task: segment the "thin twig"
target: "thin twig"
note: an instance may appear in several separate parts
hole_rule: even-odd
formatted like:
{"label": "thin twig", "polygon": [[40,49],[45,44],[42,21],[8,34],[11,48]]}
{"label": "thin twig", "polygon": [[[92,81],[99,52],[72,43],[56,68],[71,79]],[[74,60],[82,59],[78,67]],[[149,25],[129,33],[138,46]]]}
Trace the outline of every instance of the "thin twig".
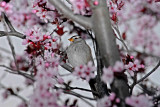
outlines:
{"label": "thin twig", "polygon": [[91,100],[97,100],[89,97],[87,97],[72,91],[68,91],[64,88],[59,87],[55,86],[54,85],[54,89],[62,89],[65,94],[69,94],[77,97],[81,99],[92,107],[94,107],[91,103],[86,100],[86,99]]}
{"label": "thin twig", "polygon": [[14,59],[14,61],[17,71],[19,71],[19,67],[17,61],[16,60],[16,56],[13,44],[12,43],[10,38],[9,37],[8,35],[7,38],[9,45],[11,49],[12,55]]}
{"label": "thin twig", "polygon": [[[94,107],[93,104],[92,104],[85,99],[84,98],[84,96],[81,95],[74,92],[72,92],[64,91],[65,94],[69,94],[77,97],[81,99],[85,102],[92,107]],[[88,98],[88,97],[85,97],[85,98],[89,99]]]}
{"label": "thin twig", "polygon": [[121,36],[120,32],[117,25],[117,27],[112,26],[114,29],[114,31],[115,29],[118,34],[120,38],[116,37],[119,41],[121,41],[124,46],[126,49],[127,53],[129,53],[129,50],[122,37]]}
{"label": "thin twig", "polygon": [[[12,95],[20,99],[26,103],[27,105],[27,100],[21,96],[14,92],[10,95]],[[1,82],[0,84],[1,88],[6,89],[7,89],[6,85],[5,87]]]}
{"label": "thin twig", "polygon": [[148,77],[155,71],[156,71],[156,70],[160,65],[160,59],[158,63],[149,73],[148,73],[143,77],[139,80],[138,80],[136,84],[138,84],[143,81]]}
{"label": "thin twig", "polygon": [[20,72],[21,71],[17,72],[18,71],[4,65],[0,65],[0,67],[3,67],[9,70],[4,70],[6,71],[13,74],[17,74],[32,80],[33,81],[35,81],[33,77],[26,73]]}
{"label": "thin twig", "polygon": [[76,89],[80,90],[85,91],[91,92],[95,94],[99,94],[95,91],[83,88],[77,87],[71,87],[70,85],[70,88],[71,90]]}
{"label": "thin twig", "polygon": [[130,87],[130,95],[132,95],[132,93],[133,89],[137,82],[137,73],[135,71],[133,79],[133,83]]}
{"label": "thin twig", "polygon": [[76,89],[84,91],[92,92],[93,94],[98,95],[98,93],[96,91],[83,88],[77,87],[72,87],[65,83],[63,84],[65,85],[67,89],[71,90]]}
{"label": "thin twig", "polygon": [[35,79],[28,74],[20,72],[13,72],[9,70],[4,70],[6,71],[13,74],[17,74],[29,79],[33,81],[35,81]]}
{"label": "thin twig", "polygon": [[141,52],[132,48],[130,48],[132,49],[128,51],[131,52],[136,52],[141,54],[145,56],[156,57],[154,58],[160,59],[160,57],[149,53],[143,52]]}
{"label": "thin twig", "polygon": [[70,94],[75,96],[84,98],[90,100],[96,100],[96,99],[85,96],[82,95],[72,91],[68,91],[64,90],[64,93]]}

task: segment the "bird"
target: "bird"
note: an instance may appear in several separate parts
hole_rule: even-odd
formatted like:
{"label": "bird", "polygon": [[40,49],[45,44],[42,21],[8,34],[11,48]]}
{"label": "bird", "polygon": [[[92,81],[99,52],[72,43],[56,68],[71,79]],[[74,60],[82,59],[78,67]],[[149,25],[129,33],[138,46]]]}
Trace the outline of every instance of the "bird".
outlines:
{"label": "bird", "polygon": [[[93,65],[94,63],[93,58],[91,53],[91,49],[85,41],[86,40],[83,40],[80,36],[76,35],[74,36],[70,37],[72,38],[67,39],[71,42],[69,46],[66,50],[66,52],[69,62],[73,68],[74,68],[81,65],[85,65],[90,61],[92,61]],[[96,92],[97,88],[96,88],[94,79],[91,79],[89,82],[90,87],[92,91]],[[97,95],[93,93],[92,93],[94,98],[97,98]]]}
{"label": "bird", "polygon": [[68,39],[71,43],[67,49],[66,51],[69,62],[70,63],[72,67],[74,67],[87,64],[90,60],[91,61],[94,63],[93,58],[91,53],[91,49],[90,48],[85,41],[86,40],[83,40],[80,36],[74,35],[76,36],[73,36],[69,39]]}

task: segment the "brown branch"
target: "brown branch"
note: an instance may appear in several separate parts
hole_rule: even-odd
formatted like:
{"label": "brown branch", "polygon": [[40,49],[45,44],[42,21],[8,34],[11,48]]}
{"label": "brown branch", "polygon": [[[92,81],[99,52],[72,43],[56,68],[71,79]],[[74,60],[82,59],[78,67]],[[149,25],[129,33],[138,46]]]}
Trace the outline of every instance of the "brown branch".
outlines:
{"label": "brown branch", "polygon": [[96,99],[85,96],[82,95],[72,91],[68,91],[64,90],[64,93],[70,94],[78,97],[85,98],[86,99],[95,101]]}
{"label": "brown branch", "polygon": [[7,32],[3,31],[0,31],[0,37],[7,36],[13,36],[23,39],[25,39],[25,35],[23,35],[23,34],[16,31]]}
{"label": "brown branch", "polygon": [[152,70],[139,80],[138,80],[136,84],[138,84],[143,81],[148,77],[155,71],[156,71],[156,68],[157,70],[160,65],[160,59],[159,62],[157,64]]}
{"label": "brown branch", "polygon": [[149,73],[148,73],[143,77],[141,79],[137,80],[137,74],[135,75],[133,84],[130,86],[130,94],[132,94],[133,89],[135,85],[140,84],[138,83],[142,82],[148,77],[155,71],[156,71],[156,70],[160,65],[160,59],[158,63]]}
{"label": "brown branch", "polygon": [[18,37],[22,39],[25,39],[26,36],[23,34],[16,31],[7,17],[3,11],[1,14],[1,15],[4,21],[9,28],[10,30],[10,32],[0,31],[0,37],[7,36],[13,36]]}
{"label": "brown branch", "polygon": [[8,18],[3,11],[1,14],[2,17],[5,21],[11,31],[15,32],[16,31],[12,25]]}
{"label": "brown branch", "polygon": [[132,93],[133,89],[137,82],[137,73],[134,73],[133,82],[133,83],[130,87],[130,95],[132,95]]}
{"label": "brown branch", "polygon": [[26,73],[20,72],[21,71],[17,72],[18,71],[4,65],[0,65],[0,67],[3,67],[9,70],[4,70],[6,71],[13,74],[17,74],[32,80],[33,81],[35,81],[33,77]]}
{"label": "brown branch", "polygon": [[94,107],[91,103],[86,100],[86,99],[91,100],[97,100],[89,97],[87,97],[82,95],[75,92],[66,90],[66,88],[62,88],[60,87],[54,86],[54,89],[62,89],[65,94],[69,94],[77,97],[81,99],[92,107]]}
{"label": "brown branch", "polygon": [[113,25],[114,30],[116,31],[120,38],[116,37],[119,41],[121,41],[124,46],[126,49],[127,53],[129,53],[129,50],[127,46],[122,37],[118,28],[118,24],[117,27],[114,27]]}
{"label": "brown branch", "polygon": [[72,90],[76,89],[84,91],[92,92],[92,93],[97,95],[99,94],[95,91],[83,88],[77,87],[72,87],[70,86],[71,91]]}
{"label": "brown branch", "polygon": [[[120,60],[120,54],[118,50],[118,48],[116,44],[116,39],[112,28],[111,25],[110,19],[109,12],[106,2],[106,0],[99,0],[99,4],[93,9],[92,8],[93,16],[92,14],[93,22],[92,20],[94,27],[93,25],[93,29],[95,34],[96,39],[100,52],[100,54],[102,58],[102,62],[106,67],[110,66],[114,66],[115,62],[119,60]],[[116,93],[116,94],[119,98],[124,100],[128,95],[129,97],[129,89],[127,81],[125,74],[122,74],[122,77],[115,76],[115,78],[111,86],[112,91]],[[123,102],[121,102],[120,106],[123,107],[125,107],[125,103]],[[100,71],[97,71],[97,75],[98,74]],[[104,88],[106,87],[101,87]]]}
{"label": "brown branch", "polygon": [[[76,93],[78,93],[72,92],[70,91],[69,93],[68,91],[64,91],[65,94],[69,94],[75,96],[83,100],[85,102],[90,105],[91,107],[94,107],[91,103],[86,100],[85,99],[94,100],[94,99],[88,97],[86,97]],[[84,99],[84,98],[86,98]]]}
{"label": "brown branch", "polygon": [[[21,96],[14,92],[10,95],[12,95],[22,100],[23,101],[27,104],[27,100]],[[0,83],[0,87],[4,89],[7,89],[6,85],[5,87],[2,83]]]}
{"label": "brown branch", "polygon": [[73,11],[68,8],[61,0],[49,0],[50,3],[55,6],[55,8],[59,10],[61,12],[62,12],[63,15],[68,18],[72,20],[81,25],[87,29],[93,28],[92,27],[92,25],[91,18],[86,17],[81,15],[77,15],[73,13]]}
{"label": "brown branch", "polygon": [[131,52],[136,52],[142,54],[143,56],[147,56],[154,57],[158,59],[160,59],[160,57],[152,54],[151,53],[141,52],[132,48],[130,48],[132,49],[128,51]]}

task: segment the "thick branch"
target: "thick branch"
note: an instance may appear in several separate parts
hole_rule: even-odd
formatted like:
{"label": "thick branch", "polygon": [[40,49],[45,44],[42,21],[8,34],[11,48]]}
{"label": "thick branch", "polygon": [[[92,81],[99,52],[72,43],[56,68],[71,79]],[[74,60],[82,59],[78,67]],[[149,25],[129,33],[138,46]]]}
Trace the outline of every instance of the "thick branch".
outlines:
{"label": "thick branch", "polygon": [[12,25],[8,18],[3,11],[1,14],[6,23],[11,31],[14,32],[16,31]]}
{"label": "thick branch", "polygon": [[[102,58],[103,63],[106,67],[114,65],[116,61],[120,60],[120,56],[117,45],[116,44],[115,36],[113,31],[111,27],[110,17],[109,16],[109,12],[107,7],[106,0],[99,0],[99,5],[93,9],[93,14],[92,18],[93,28],[96,38],[97,43],[100,50],[100,54]],[[125,99],[128,95],[129,97],[129,88],[127,82],[127,81],[124,74],[123,73],[121,77],[115,77],[114,81],[112,85],[112,89],[121,99]],[[125,103],[121,103],[121,107],[124,107],[125,105]]]}
{"label": "thick branch", "polygon": [[23,34],[16,31],[12,32],[13,31],[10,32],[0,31],[0,37],[7,36],[13,36],[23,39],[25,39],[25,35],[23,35]]}
{"label": "thick branch", "polygon": [[23,34],[16,31],[9,20],[5,14],[5,13],[2,12],[1,14],[3,18],[4,21],[9,28],[10,30],[10,32],[0,31],[0,37],[7,36],[14,36],[18,37],[22,39],[25,39],[25,35],[23,35]]}
{"label": "thick branch", "polygon": [[75,15],[72,10],[71,10],[65,5],[64,4],[61,0],[49,0],[50,3],[55,6],[55,8],[59,10],[61,12],[63,13],[61,14],[65,14],[63,15],[70,19],[81,25],[87,29],[89,29],[93,26],[92,25],[90,18],[80,15]]}

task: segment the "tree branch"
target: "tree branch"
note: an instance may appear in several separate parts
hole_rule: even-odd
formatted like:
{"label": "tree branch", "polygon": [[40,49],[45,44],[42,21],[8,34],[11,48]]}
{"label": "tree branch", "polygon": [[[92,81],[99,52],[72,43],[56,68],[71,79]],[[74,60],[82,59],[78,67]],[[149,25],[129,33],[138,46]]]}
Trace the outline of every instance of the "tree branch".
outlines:
{"label": "tree branch", "polygon": [[3,31],[0,31],[0,37],[7,36],[13,36],[23,39],[25,39],[25,35],[23,35],[23,34],[16,31],[7,32]]}
{"label": "tree branch", "polygon": [[90,19],[92,19],[81,15],[77,15],[72,12],[74,11],[72,11],[65,5],[64,4],[61,0],[49,0],[50,3],[55,6],[56,10],[57,9],[68,18],[72,20],[81,25],[87,29],[93,28],[92,27],[92,23]]}
{"label": "tree branch", "polygon": [[8,18],[5,14],[6,13],[2,12],[1,15],[5,21],[11,31],[15,32],[16,31],[12,25]]}
{"label": "tree branch", "polygon": [[[119,60],[120,60],[120,56],[117,45],[116,46],[116,41],[114,33],[112,28],[111,25],[108,8],[106,2],[106,0],[99,0],[99,4],[91,11],[93,11],[92,20],[94,26],[93,27],[93,28],[95,35],[102,59],[103,64],[107,67],[110,66],[114,66],[115,62]],[[120,77],[116,76],[112,85],[112,89],[114,93],[115,92],[119,98],[124,99],[128,96],[129,96],[129,88],[127,83],[127,79],[125,78],[125,74],[121,74],[124,75]],[[125,103],[122,102],[121,105],[121,107],[125,107]],[[96,71],[99,72],[101,71]]]}
{"label": "tree branch", "polygon": [[[14,92],[10,95],[12,95],[20,99],[26,103],[27,105],[27,100],[21,96]],[[6,87],[1,83],[0,82],[0,87],[4,89],[7,89],[7,87]]]}
{"label": "tree branch", "polygon": [[143,81],[148,77],[155,71],[156,71],[156,70],[160,65],[160,59],[158,63],[149,73],[148,73],[143,77],[139,80],[138,80],[136,84],[138,84]]}
{"label": "tree branch", "polygon": [[[17,74],[32,80],[32,81],[35,81],[33,77],[26,73],[24,73],[19,71],[18,73],[17,70],[15,70],[11,68],[4,65],[0,65],[0,67],[4,67],[4,68],[8,69],[8,70],[6,70],[8,72],[13,74]],[[11,70],[10,72],[9,70]],[[13,71],[13,72],[12,72]]]}
{"label": "tree branch", "polygon": [[0,31],[0,37],[7,36],[14,36],[18,37],[22,39],[25,39],[26,36],[23,34],[16,31],[7,17],[3,11],[1,14],[1,15],[4,21],[7,25],[11,31],[10,32]]}

